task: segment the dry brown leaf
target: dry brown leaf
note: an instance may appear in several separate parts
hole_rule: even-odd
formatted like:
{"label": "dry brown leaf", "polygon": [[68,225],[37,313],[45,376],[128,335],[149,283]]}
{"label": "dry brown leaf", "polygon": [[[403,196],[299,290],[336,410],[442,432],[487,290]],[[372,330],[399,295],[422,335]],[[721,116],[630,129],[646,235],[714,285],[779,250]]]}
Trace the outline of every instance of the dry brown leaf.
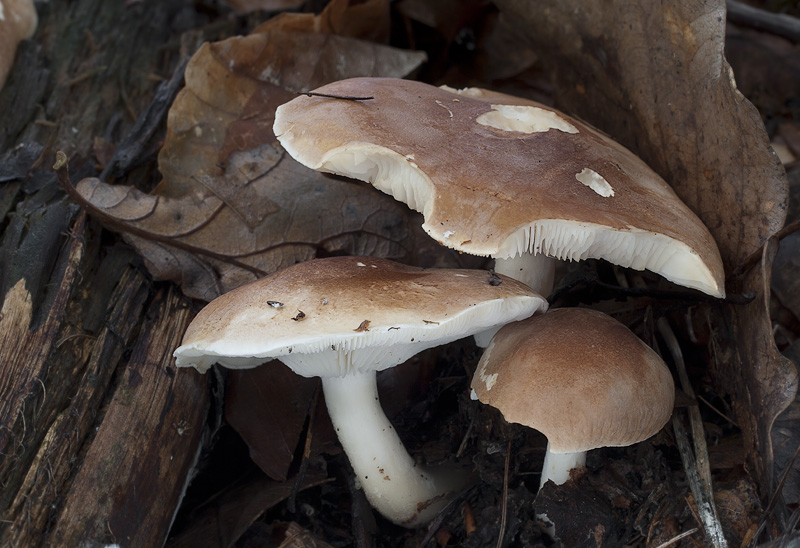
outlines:
{"label": "dry brown leaf", "polygon": [[399,50],[366,42],[329,35],[273,31],[234,38],[202,46],[186,67],[186,87],[178,96],[169,114],[167,139],[159,157],[159,167],[164,177],[156,192],[168,196],[181,196],[196,189],[200,178],[217,176],[222,170],[220,166],[234,150],[245,150],[275,140],[272,131],[274,109],[294,96],[294,92],[314,89],[327,82],[362,74],[382,76],[407,74],[424,60],[424,54]]}
{"label": "dry brown leaf", "polygon": [[524,26],[530,41],[542,51],[543,59],[552,64],[559,102],[567,109],[604,130],[637,153],[666,180],[707,225],[717,241],[727,268],[736,267],[785,222],[786,183],[782,167],[769,150],[769,142],[758,112],[736,89],[731,70],[723,55],[725,31],[725,5],[723,1],[705,2],[697,0],[655,5],[624,2],[589,3],[576,0],[554,4],[542,1],[498,0],[498,5],[516,24]]}
{"label": "dry brown leaf", "polygon": [[355,38],[384,43],[388,42],[390,31],[390,13],[388,0],[369,0],[359,3],[352,3],[348,0],[332,0],[319,15],[303,13],[284,13],[268,20],[256,28],[253,33],[280,31],[332,34],[344,37]]}
{"label": "dry brown leaf", "polygon": [[278,481],[286,480],[309,409],[309,403],[318,384],[317,380],[299,376],[277,360],[248,370],[235,370],[228,374],[225,403],[225,419],[239,434],[249,447],[251,458],[265,474]]}
{"label": "dry brown leaf", "polygon": [[762,495],[771,496],[775,485],[771,430],[776,417],[794,400],[798,386],[797,370],[791,361],[779,353],[775,344],[768,309],[770,294],[769,280],[772,262],[777,251],[777,242],[769,240],[763,251],[760,264],[745,275],[742,281],[741,291],[755,293],[755,301],[745,306],[728,306],[710,313],[709,323],[714,327],[715,335],[712,339],[712,373],[716,381],[731,398],[736,419],[742,430],[749,461],[753,464]]}
{"label": "dry brown leaf", "polygon": [[149,270],[158,279],[174,280],[192,297],[208,300],[247,281],[320,254],[350,253],[400,258],[409,251],[410,213],[394,200],[362,185],[327,177],[300,166],[281,150],[271,131],[275,108],[293,96],[289,89],[313,89],[329,81],[359,75],[402,76],[420,64],[425,55],[331,35],[273,32],[230,39],[201,47],[186,67],[186,88],[179,94],[169,113],[167,137],[158,162],[164,178],[151,196],[129,187],[108,185],[94,178],[79,182],[73,195],[107,223],[123,233],[144,257]]}
{"label": "dry brown leaf", "polygon": [[307,0],[227,0],[230,5],[235,9],[237,13],[242,14],[258,10],[273,11],[279,11],[296,8],[302,6]]}
{"label": "dry brown leaf", "polygon": [[[229,548],[233,546],[252,546],[252,544],[237,542],[266,510],[272,508],[296,492],[320,485],[327,481],[326,474],[318,470],[309,470],[301,477],[295,477],[283,482],[277,482],[264,476],[251,477],[246,481],[239,484],[226,486],[223,491],[204,503],[187,528],[174,534],[164,545],[168,548],[195,548],[199,546],[206,548]],[[275,542],[266,542],[255,546],[276,546]]]}
{"label": "dry brown leaf", "polygon": [[126,239],[143,255],[150,271],[155,278],[174,280],[192,297],[207,300],[255,278],[321,254],[346,253],[395,257],[405,256],[410,221],[402,205],[358,183],[330,178],[300,166],[281,151],[268,144],[250,151],[234,153],[224,174],[216,180],[210,177],[206,181],[221,187],[218,195],[205,193],[205,186],[178,198],[146,194],[129,187],[106,184],[94,178],[84,179],[76,187],[82,198],[91,204],[95,214],[124,230]]}
{"label": "dry brown leaf", "polygon": [[426,0],[401,0],[396,8],[406,17],[419,22],[431,28],[435,29],[449,42],[455,39],[458,32],[464,28],[465,24],[479,13],[484,13],[487,4],[481,0],[440,0],[433,2]]}
{"label": "dry brown leaf", "polygon": [[[758,112],[736,88],[732,73],[724,56],[725,2],[690,0],[652,5],[618,1],[589,3],[579,0],[554,3],[542,1],[496,0],[500,10],[522,29],[553,71],[557,97],[565,109],[602,128],[641,156],[672,185],[680,197],[700,216],[715,237],[729,273],[759,249],[782,225],[786,216],[787,185],[782,166],[770,150],[768,138]],[[728,285],[730,294],[753,290],[757,296],[750,305],[721,307],[712,315],[715,328],[715,378],[729,393],[763,494],[772,492],[772,453],[769,434],[774,417],[792,400],[797,384],[796,370],[776,352],[767,310],[769,269],[773,255],[765,253],[761,265]]]}

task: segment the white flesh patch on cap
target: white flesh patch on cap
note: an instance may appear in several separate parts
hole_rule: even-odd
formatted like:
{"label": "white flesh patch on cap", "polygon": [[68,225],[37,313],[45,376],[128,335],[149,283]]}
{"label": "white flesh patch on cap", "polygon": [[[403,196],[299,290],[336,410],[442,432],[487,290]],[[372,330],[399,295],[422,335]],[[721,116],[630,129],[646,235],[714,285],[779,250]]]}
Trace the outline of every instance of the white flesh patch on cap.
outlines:
{"label": "white flesh patch on cap", "polygon": [[522,296],[481,302],[451,317],[422,325],[401,324],[390,326],[370,326],[368,331],[355,332],[351,329],[344,329],[339,333],[320,334],[311,339],[301,338],[265,341],[237,342],[216,341],[209,344],[198,342],[182,346],[175,351],[176,363],[179,367],[192,366],[204,373],[214,362],[230,368],[253,368],[273,358],[278,358],[298,374],[306,377],[325,376],[342,376],[352,373],[386,369],[404,362],[422,350],[451,342],[490,328],[526,318],[548,306],[542,297]]}
{"label": "white flesh patch on cap", "polygon": [[467,96],[465,97],[481,98],[485,96],[484,90],[480,88],[475,88],[473,87],[457,89],[446,85],[442,85],[438,87],[445,91],[458,95]]}
{"label": "white flesh patch on cap", "polygon": [[408,157],[403,156],[387,148],[364,143],[351,143],[331,150],[323,156],[318,165],[308,165],[313,169],[337,174],[368,182],[383,192],[392,196],[397,200],[405,203],[411,208],[427,216],[431,213],[424,210],[430,206],[430,199],[434,192],[432,183],[425,173]]}
{"label": "white flesh patch on cap", "polygon": [[481,358],[477,375],[485,385],[487,391],[490,391],[497,382],[498,373],[486,374],[486,369],[489,362],[489,357],[494,346],[493,341],[488,343]]}
{"label": "white flesh patch on cap", "polygon": [[578,129],[573,125],[553,111],[538,107],[515,105],[496,105],[491,105],[493,110],[480,115],[475,121],[479,124],[501,130],[525,133],[534,133],[545,132],[554,129],[567,133],[578,133]]}
{"label": "white flesh patch on cap", "polygon": [[602,197],[611,197],[615,194],[613,189],[606,179],[590,168],[584,168],[581,172],[575,175],[576,179]]}

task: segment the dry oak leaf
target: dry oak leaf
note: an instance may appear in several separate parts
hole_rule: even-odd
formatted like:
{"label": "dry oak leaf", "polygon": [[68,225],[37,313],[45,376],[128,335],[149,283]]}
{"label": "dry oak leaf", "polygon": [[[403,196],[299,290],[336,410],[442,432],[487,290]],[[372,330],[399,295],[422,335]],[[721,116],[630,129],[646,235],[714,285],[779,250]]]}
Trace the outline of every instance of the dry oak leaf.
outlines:
{"label": "dry oak leaf", "polygon": [[[154,278],[177,281],[191,297],[207,300],[265,274],[317,256],[340,252],[401,258],[407,251],[404,242],[408,235],[408,217],[401,205],[365,186],[320,175],[294,162],[283,152],[268,144],[251,151],[233,153],[223,178],[249,181],[241,186],[245,195],[254,196],[251,209],[235,195],[228,203],[217,195],[199,192],[176,198],[147,194],[130,187],[106,184],[94,178],[84,179],[75,188],[84,201],[90,203],[93,212],[124,233],[125,238],[142,254]],[[260,173],[262,165],[275,165],[266,173]]]}
{"label": "dry oak leaf", "polygon": [[319,15],[303,13],[283,13],[266,21],[254,29],[253,33],[257,33],[278,30],[284,31],[329,34],[384,43],[388,42],[391,28],[389,0],[368,0],[358,3],[353,3],[349,0],[332,0]]}
{"label": "dry oak leaf", "polygon": [[787,185],[784,170],[770,149],[768,137],[758,112],[737,89],[732,72],[724,56],[725,1],[686,0],[655,5],[571,0],[555,4],[543,1],[498,0],[500,10],[518,25],[554,72],[557,98],[564,108],[605,131],[637,153],[672,185],[677,194],[700,216],[716,239],[726,267],[730,270],[763,245],[767,238],[782,226],[786,213]]}
{"label": "dry oak leaf", "polygon": [[271,11],[281,11],[301,7],[307,0],[226,0],[235,10],[238,14],[243,14],[258,10]]}
{"label": "dry oak leaf", "polygon": [[317,379],[300,377],[279,361],[251,369],[231,371],[226,379],[225,419],[240,435],[248,445],[251,458],[265,474],[276,480],[286,480],[309,412],[309,403],[319,383]]}
{"label": "dry oak leaf", "polygon": [[763,496],[772,494],[772,450],[769,431],[776,416],[793,400],[797,387],[797,373],[793,365],[779,355],[772,336],[768,310],[770,266],[775,253],[764,244],[785,222],[788,190],[784,169],[770,148],[768,137],[758,111],[737,89],[733,73],[724,56],[726,11],[724,0],[684,0],[676,2],[634,4],[621,0],[602,1],[566,0],[557,4],[541,0],[496,0],[499,9],[524,32],[554,76],[556,94],[564,108],[604,130],[638,154],[672,185],[677,194],[705,223],[718,243],[728,274],[752,255],[763,253],[761,265],[728,282],[728,293],[755,292],[756,299],[744,306],[724,305],[709,311],[709,321],[713,325],[712,370],[716,384],[730,396]]}
{"label": "dry oak leaf", "polygon": [[218,175],[229,154],[235,150],[245,150],[275,140],[272,130],[275,108],[295,96],[296,91],[313,89],[329,82],[357,75],[404,76],[419,66],[426,59],[423,53],[401,50],[367,42],[333,35],[271,31],[203,45],[188,64],[185,72],[186,88],[180,92],[168,115],[168,129],[164,147],[159,155],[159,167],[164,178],[155,193],[176,197],[197,190],[199,178]]}
{"label": "dry oak leaf", "polygon": [[151,195],[129,187],[108,185],[94,178],[81,181],[77,186],[78,199],[137,248],[154,278],[176,281],[187,295],[207,301],[246,282],[292,264],[326,254],[345,253],[400,258],[409,253],[409,211],[388,197],[360,184],[323,176],[299,165],[279,148],[272,131],[275,108],[293,96],[288,89],[312,89],[328,81],[364,74],[401,77],[418,66],[425,58],[424,54],[400,50],[358,40],[329,35],[273,31],[203,45],[188,64],[185,73],[186,87],[179,93],[169,113],[166,141],[159,155],[159,169],[164,177]]}

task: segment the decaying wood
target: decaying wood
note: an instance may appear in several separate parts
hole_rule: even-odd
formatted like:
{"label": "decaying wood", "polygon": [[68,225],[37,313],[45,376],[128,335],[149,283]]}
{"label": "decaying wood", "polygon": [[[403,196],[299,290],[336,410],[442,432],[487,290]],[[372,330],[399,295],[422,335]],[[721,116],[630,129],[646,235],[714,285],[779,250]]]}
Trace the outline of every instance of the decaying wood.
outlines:
{"label": "decaying wood", "polygon": [[87,542],[118,543],[125,546],[157,546],[162,544],[176,512],[201,447],[204,422],[210,408],[206,378],[193,371],[176,371],[171,352],[177,347],[192,316],[188,300],[171,287],[159,291],[144,314],[145,320],[138,338],[131,348],[131,355],[92,442],[69,490],[63,496],[62,510],[44,544],[52,546],[77,546]]}
{"label": "decaying wood", "polygon": [[[119,141],[134,121],[126,113],[145,109],[158,85],[146,75],[172,74],[181,57],[178,41],[171,42],[170,28],[182,2],[169,1],[149,6],[89,0],[65,4],[38,4],[42,38],[22,44],[17,59],[26,69],[13,72],[0,96],[0,149],[3,155],[0,201],[0,302],[0,546],[17,547],[102,545],[116,542],[129,546],[158,546],[163,544],[202,445],[211,397],[207,377],[175,369],[171,356],[192,314],[193,303],[166,285],[154,286],[129,248],[102,244],[99,229],[61,194],[49,165],[50,155],[40,147],[14,148],[17,143],[35,143],[69,150],[76,176],[97,173],[89,156],[96,136]],[[140,169],[132,177],[145,185],[150,172]],[[136,143],[140,151],[153,149],[144,140],[154,137],[149,133]],[[23,154],[25,169],[16,168]]]}
{"label": "decaying wood", "polygon": [[[150,283],[140,271],[111,257],[99,265],[84,256],[89,236],[83,215],[69,236],[64,271],[53,303],[38,330],[28,330],[33,317],[31,298],[21,278],[6,294],[3,319],[12,328],[3,330],[3,401],[7,403],[3,416],[4,451],[0,460],[3,482],[3,517],[0,544],[10,546],[77,546],[84,542],[106,543],[125,538],[127,546],[151,546],[163,544],[200,447],[210,400],[205,377],[175,370],[171,356],[191,316],[190,301],[173,290],[160,290],[153,298]],[[107,304],[96,332],[81,329],[99,323],[88,314],[76,319],[77,308],[91,313],[92,305],[80,298],[91,294]],[[116,280],[108,294],[91,270]]]}

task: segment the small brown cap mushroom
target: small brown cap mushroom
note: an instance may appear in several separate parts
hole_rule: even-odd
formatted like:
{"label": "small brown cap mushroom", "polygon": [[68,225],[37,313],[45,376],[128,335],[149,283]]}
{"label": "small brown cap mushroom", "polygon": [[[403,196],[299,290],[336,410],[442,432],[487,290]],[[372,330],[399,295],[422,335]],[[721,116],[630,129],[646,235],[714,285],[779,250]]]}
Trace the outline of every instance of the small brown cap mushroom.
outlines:
{"label": "small brown cap mushroom", "polygon": [[676,283],[717,296],[724,296],[724,273],[717,245],[706,227],[663,180],[635,155],[597,130],[550,107],[522,99],[475,89],[458,92],[411,81],[379,78],[356,78],[325,85],[316,91],[336,96],[371,97],[360,101],[300,96],[277,109],[273,132],[292,157],[310,168],[365,180],[425,215],[423,227],[431,237],[448,247],[471,254],[505,259],[529,252],[569,260],[602,258],[629,268],[651,270]]}
{"label": "small brown cap mushroom", "polygon": [[627,446],[646,439],[659,431],[671,416],[674,399],[674,384],[670,371],[658,355],[622,324],[598,311],[576,308],[563,308],[505,326],[495,336],[481,359],[471,385],[479,400],[500,410],[507,421],[533,427],[547,436],[551,453],[573,453],[608,446]]}

